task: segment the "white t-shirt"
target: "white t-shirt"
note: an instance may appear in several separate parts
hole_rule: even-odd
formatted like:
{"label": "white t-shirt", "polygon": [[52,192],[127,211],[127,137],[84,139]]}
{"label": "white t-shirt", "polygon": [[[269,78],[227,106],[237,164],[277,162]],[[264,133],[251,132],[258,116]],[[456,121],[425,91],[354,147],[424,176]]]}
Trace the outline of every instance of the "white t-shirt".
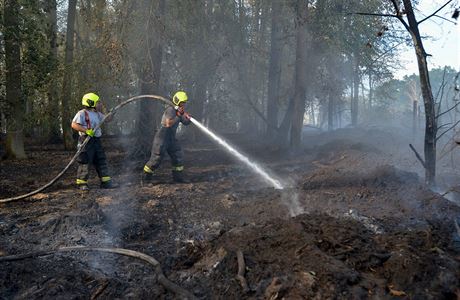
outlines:
{"label": "white t-shirt", "polygon": [[[88,128],[86,129],[93,128],[93,129],[99,124],[100,124],[104,116],[102,113],[96,111],[84,109],[78,111],[72,121],[82,126]],[[95,137],[98,137],[102,136],[102,132],[101,128],[98,128],[95,132]],[[85,111],[88,113],[88,117],[90,125],[89,127],[86,121]],[[83,135],[86,133],[80,132],[79,131],[79,135]]]}

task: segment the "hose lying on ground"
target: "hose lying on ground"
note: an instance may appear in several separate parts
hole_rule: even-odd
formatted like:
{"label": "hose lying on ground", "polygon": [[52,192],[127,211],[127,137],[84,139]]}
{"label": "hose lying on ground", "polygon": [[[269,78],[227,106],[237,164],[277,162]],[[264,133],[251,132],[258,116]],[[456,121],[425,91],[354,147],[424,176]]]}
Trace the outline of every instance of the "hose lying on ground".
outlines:
{"label": "hose lying on ground", "polygon": [[104,248],[94,247],[77,246],[73,247],[66,247],[58,248],[57,250],[41,251],[24,254],[7,256],[0,256],[0,262],[15,261],[30,258],[49,255],[61,252],[80,251],[87,251],[102,252],[113,253],[131,257],[137,258],[146,262],[155,267],[155,272],[158,278],[158,282],[164,287],[168,290],[174,293],[182,299],[196,299],[196,297],[191,293],[184,289],[167,279],[163,272],[159,263],[156,259],[150,256],[143,253],[131,250],[120,248]]}
{"label": "hose lying on ground", "polygon": [[[75,161],[81,152],[89,141],[91,137],[87,136],[79,149],[72,158],[64,169],[54,178],[50,182],[36,190],[26,194],[10,198],[0,199],[0,203],[4,203],[22,199],[32,196],[44,190],[54,184],[69,168]],[[106,114],[100,123],[94,128],[94,132],[104,123],[106,119],[112,116],[117,110],[126,105],[137,100],[148,98],[147,99],[159,100],[171,106],[174,106],[171,101],[161,96],[155,95],[140,95],[131,98],[119,104],[110,110],[108,114]]]}

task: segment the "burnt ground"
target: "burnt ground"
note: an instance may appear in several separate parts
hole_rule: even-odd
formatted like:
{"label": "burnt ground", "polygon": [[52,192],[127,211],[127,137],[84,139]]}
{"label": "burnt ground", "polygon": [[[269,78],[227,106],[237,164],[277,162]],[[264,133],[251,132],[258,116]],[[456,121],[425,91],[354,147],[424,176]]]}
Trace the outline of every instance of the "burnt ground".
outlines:
{"label": "burnt ground", "polygon": [[[408,141],[395,129],[344,129],[329,133],[310,133],[305,136],[305,148],[299,153],[294,154],[239,138],[231,141],[286,182],[285,190],[273,189],[211,142],[185,143],[186,173],[189,183],[173,184],[170,179],[169,161],[164,162],[153,184],[140,186],[140,176],[144,160],[126,160],[126,151],[117,140],[105,140],[111,168],[121,187],[115,190],[101,190],[93,179],[90,192],[79,192],[73,187],[75,166],[54,186],[30,199],[0,205],[0,255],[11,255],[78,245],[127,248],[153,256],[159,261],[167,278],[203,299],[303,299],[460,299],[460,237],[456,233],[453,220],[460,217],[460,206],[429,190],[421,183],[420,166],[407,146]],[[160,286],[151,267],[132,258],[108,254],[73,252],[0,263],[0,299],[97,299],[174,299],[175,295]],[[65,165],[74,153],[61,150],[59,146],[28,145],[29,161],[0,161],[0,198],[23,194],[39,187],[54,177]],[[236,251],[242,251],[246,265],[245,275],[250,291],[243,291],[236,276],[238,271]],[[455,164],[447,162],[451,169],[442,169],[439,179],[454,181]]]}

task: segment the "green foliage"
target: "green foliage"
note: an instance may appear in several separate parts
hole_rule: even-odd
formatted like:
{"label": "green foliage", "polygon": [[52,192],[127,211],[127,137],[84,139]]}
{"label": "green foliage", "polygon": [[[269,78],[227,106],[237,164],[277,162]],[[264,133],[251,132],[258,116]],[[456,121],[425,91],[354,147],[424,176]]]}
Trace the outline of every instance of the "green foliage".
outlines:
{"label": "green foliage", "polygon": [[[271,22],[271,2],[260,0],[245,1],[167,0],[164,14],[160,14],[158,7],[159,1],[97,0],[78,1],[73,72],[74,84],[70,109],[74,111],[80,107],[81,95],[88,91],[99,92],[108,108],[139,92],[142,84],[152,79],[153,66],[152,49],[159,46],[163,51],[160,84],[157,94],[168,96],[179,87],[187,90],[191,96],[190,108],[199,103],[207,121],[229,131],[244,126],[261,129],[265,126],[262,117],[266,112]],[[325,113],[329,99],[334,99],[335,113],[348,118],[353,74],[358,72],[362,86],[360,102],[364,103],[373,90],[372,104],[367,109],[390,114],[402,113],[411,109],[407,94],[407,86],[413,79],[393,80],[390,70],[397,60],[396,45],[406,41],[407,36],[396,30],[392,19],[354,14],[358,12],[385,13],[392,9],[389,1],[339,0],[309,0],[308,23],[308,107],[314,107],[317,115]],[[46,7],[48,0],[32,1],[20,0],[23,77],[23,90],[28,103],[27,124],[29,134],[40,135],[36,128],[46,126],[46,116],[49,110],[49,88],[52,83],[62,86],[62,69],[67,1],[58,0],[58,61],[51,56]],[[279,106],[281,119],[294,93],[296,48],[296,0],[283,1],[280,25],[282,29],[281,80]],[[136,122],[132,117],[138,106],[133,105],[117,115],[118,128]],[[4,101],[4,69],[3,44],[0,44],[0,106]],[[435,94],[441,85],[443,70],[432,70],[432,86]],[[356,70],[352,64],[355,59],[359,62]],[[454,70],[450,69],[446,72],[451,76]]]}
{"label": "green foliage", "polygon": [[[382,82],[380,85],[376,87],[375,96],[380,109],[392,114],[398,114],[407,113],[412,110],[412,101],[418,101],[420,105],[423,100],[421,97],[419,75],[412,74],[414,75],[406,76],[401,80],[393,79]],[[455,89],[454,79],[458,72],[450,67],[432,69],[429,73],[432,90],[438,104],[441,103],[439,112],[443,112],[453,105],[454,87]]]}

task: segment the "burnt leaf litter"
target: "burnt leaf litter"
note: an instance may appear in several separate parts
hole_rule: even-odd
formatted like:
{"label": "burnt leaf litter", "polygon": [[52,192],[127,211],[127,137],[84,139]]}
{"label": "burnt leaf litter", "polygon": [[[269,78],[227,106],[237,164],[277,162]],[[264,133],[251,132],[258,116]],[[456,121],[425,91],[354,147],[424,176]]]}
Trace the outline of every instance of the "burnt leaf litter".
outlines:
{"label": "burnt leaf litter", "polygon": [[[460,299],[460,236],[453,222],[460,217],[460,209],[455,198],[450,201],[424,187],[418,174],[420,167],[403,138],[391,130],[344,129],[340,132],[304,137],[306,147],[301,153],[291,154],[274,147],[256,146],[249,140],[234,140],[246,153],[287,182],[284,190],[273,189],[211,142],[184,143],[188,182],[183,184],[172,183],[168,160],[164,162],[152,183],[141,186],[140,182],[143,160],[127,160],[123,149],[117,149],[115,140],[105,139],[109,164],[121,188],[113,190],[99,190],[94,170],[90,176],[90,192],[81,192],[74,188],[75,165],[60,181],[44,192],[28,199],[2,205],[0,211],[0,256],[15,255],[70,246],[83,246],[125,248],[145,253],[159,261],[164,273],[168,279],[202,299]],[[161,285],[152,267],[138,260],[109,253],[90,253],[75,251],[0,263],[0,299],[99,299],[173,299],[177,297]],[[0,161],[0,197],[5,198],[26,193],[43,185],[56,175],[73,154],[55,146],[29,145],[27,149],[30,159],[26,161]],[[244,255],[243,276],[247,283],[246,291],[237,276],[240,265],[237,258],[238,250]]]}

